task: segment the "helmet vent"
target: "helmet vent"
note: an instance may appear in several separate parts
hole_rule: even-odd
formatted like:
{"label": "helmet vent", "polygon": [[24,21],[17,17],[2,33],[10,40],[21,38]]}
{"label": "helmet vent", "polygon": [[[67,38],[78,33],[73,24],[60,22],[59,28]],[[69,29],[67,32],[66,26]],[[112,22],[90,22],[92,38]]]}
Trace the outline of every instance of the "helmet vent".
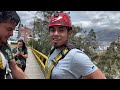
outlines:
{"label": "helmet vent", "polygon": [[57,13],[53,15],[55,16],[53,17],[58,17],[60,15]]}

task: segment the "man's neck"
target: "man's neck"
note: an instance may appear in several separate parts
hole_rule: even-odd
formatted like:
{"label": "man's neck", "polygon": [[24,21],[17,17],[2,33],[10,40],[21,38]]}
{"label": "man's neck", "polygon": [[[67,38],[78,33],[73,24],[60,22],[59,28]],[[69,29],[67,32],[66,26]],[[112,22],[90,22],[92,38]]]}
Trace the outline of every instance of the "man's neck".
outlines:
{"label": "man's neck", "polygon": [[57,48],[61,49],[67,47],[69,44],[68,40],[66,43],[61,46],[57,47],[53,47],[56,49],[59,49]]}
{"label": "man's neck", "polygon": [[0,46],[3,45],[7,45],[7,43],[5,44],[0,42]]}
{"label": "man's neck", "polygon": [[65,47],[64,45],[57,47],[53,47],[56,49],[61,49]]}

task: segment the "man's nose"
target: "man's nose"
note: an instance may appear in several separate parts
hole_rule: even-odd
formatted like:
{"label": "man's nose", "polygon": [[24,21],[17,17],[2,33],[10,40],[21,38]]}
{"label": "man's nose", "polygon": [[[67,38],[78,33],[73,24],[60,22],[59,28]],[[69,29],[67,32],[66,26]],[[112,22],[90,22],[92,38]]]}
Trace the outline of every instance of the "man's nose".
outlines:
{"label": "man's nose", "polygon": [[59,33],[57,29],[54,33],[54,35],[59,35]]}

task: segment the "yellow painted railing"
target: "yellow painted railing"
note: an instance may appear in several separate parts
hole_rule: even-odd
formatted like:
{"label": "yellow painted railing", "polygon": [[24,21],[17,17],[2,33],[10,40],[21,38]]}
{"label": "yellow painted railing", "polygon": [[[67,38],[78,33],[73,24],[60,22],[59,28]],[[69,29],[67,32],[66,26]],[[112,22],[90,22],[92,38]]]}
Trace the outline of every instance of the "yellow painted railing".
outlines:
{"label": "yellow painted railing", "polygon": [[36,58],[36,59],[40,66],[43,72],[45,69],[45,63],[48,58],[47,56],[40,52],[36,50],[31,47],[31,49],[33,53]]}

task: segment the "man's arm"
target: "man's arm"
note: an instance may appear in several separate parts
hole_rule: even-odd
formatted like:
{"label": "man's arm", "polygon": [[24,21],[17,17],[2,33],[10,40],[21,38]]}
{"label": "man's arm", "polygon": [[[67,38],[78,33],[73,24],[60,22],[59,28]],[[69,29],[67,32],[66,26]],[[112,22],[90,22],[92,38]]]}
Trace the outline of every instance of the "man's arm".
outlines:
{"label": "man's arm", "polygon": [[27,47],[24,51],[24,54],[21,54],[22,57],[27,58],[28,58],[28,54]]}
{"label": "man's arm", "polygon": [[85,78],[90,79],[106,79],[105,75],[102,73],[100,69],[97,69],[96,71],[86,76],[85,77]]}
{"label": "man's arm", "polygon": [[13,78],[14,79],[28,79],[27,75],[19,68],[14,60],[9,62],[10,64],[9,63],[11,71]]}
{"label": "man's arm", "polygon": [[22,57],[27,58],[28,58],[28,54],[23,55],[25,54],[21,54]]}
{"label": "man's arm", "polygon": [[14,58],[15,58],[15,57],[20,55],[20,52],[16,51],[16,49],[15,47],[12,51],[12,54]]}
{"label": "man's arm", "polygon": [[[106,79],[105,75],[104,74],[92,61],[85,53],[81,53],[83,52],[77,50],[77,52],[75,52],[74,56],[72,62],[73,60],[72,64],[72,68],[76,67],[77,68],[76,73],[76,75],[77,73],[79,77],[79,75],[86,79]],[[72,53],[71,54],[72,56]]]}

